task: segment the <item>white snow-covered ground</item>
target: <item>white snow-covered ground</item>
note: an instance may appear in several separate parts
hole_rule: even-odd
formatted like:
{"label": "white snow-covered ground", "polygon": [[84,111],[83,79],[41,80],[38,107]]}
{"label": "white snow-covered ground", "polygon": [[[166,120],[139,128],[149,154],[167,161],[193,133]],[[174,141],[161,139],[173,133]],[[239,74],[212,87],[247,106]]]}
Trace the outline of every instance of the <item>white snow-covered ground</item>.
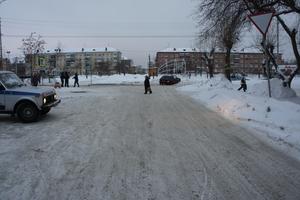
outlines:
{"label": "white snow-covered ground", "polygon": [[[279,80],[275,79],[271,80],[272,98],[268,98],[268,91],[267,80],[253,76],[247,77],[247,82],[248,88],[247,92],[237,91],[240,85],[240,81],[235,81],[229,82],[220,75],[212,79],[208,79],[206,75],[200,76],[192,76],[190,79],[186,76],[180,76],[182,81],[177,85],[179,91],[186,95],[190,96],[203,104],[209,108],[219,113],[233,122],[252,130],[259,137],[266,142],[294,157],[300,160],[300,77],[296,77],[292,83],[292,90],[282,87]],[[143,84],[144,79],[144,75],[136,75],[126,74],[125,77],[122,73],[121,75],[101,76],[92,76],[92,81],[90,76],[79,76],[79,84],[83,86],[94,84],[122,84],[139,85]],[[43,80],[43,85],[52,85],[56,82],[60,82],[59,77],[54,80]],[[157,84],[160,77],[151,78],[150,80],[152,85]],[[74,78],[70,77],[70,87],[73,87]],[[66,89],[62,88],[57,90],[60,93],[65,93]]]}
{"label": "white snow-covered ground", "polygon": [[211,109],[219,113],[232,121],[232,122],[250,129],[266,142],[294,157],[300,160],[300,99],[294,90],[300,91],[300,77],[295,78],[292,85],[293,90],[281,86],[279,79],[271,79],[271,92],[272,98],[269,97],[267,81],[254,76],[252,77],[248,77],[247,84],[248,88],[247,92],[237,91],[240,85],[239,81],[230,82],[221,77],[217,77],[212,79],[200,79],[191,84],[178,88],[178,90],[202,103]]}

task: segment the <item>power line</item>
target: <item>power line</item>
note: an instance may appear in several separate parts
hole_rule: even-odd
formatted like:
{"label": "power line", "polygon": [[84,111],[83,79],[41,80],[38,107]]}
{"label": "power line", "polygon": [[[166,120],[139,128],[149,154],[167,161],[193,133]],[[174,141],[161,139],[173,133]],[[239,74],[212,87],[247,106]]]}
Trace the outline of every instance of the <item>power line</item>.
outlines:
{"label": "power line", "polygon": [[[126,38],[124,39],[128,38],[145,39],[152,38],[150,39],[157,38],[195,38],[198,36],[196,35],[173,35],[169,34],[171,35],[42,35],[43,38]],[[2,34],[3,37],[14,38],[21,38],[28,37],[28,35],[9,34]]]}
{"label": "power line", "polygon": [[187,24],[191,22],[181,21],[118,21],[75,21],[77,22],[71,21],[56,20],[52,20],[32,19],[27,19],[7,18],[2,18],[3,20],[3,22],[12,23],[21,23],[26,24],[30,23],[33,24],[43,24],[47,23],[54,24],[73,25],[86,25],[91,24],[89,25],[102,24],[147,24],[176,24],[178,25]]}

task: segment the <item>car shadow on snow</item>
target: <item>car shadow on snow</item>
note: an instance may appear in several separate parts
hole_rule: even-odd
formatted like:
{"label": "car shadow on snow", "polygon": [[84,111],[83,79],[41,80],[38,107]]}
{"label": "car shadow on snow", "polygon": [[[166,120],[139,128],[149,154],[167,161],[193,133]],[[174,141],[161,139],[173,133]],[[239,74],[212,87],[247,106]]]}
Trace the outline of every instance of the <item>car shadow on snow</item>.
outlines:
{"label": "car shadow on snow", "polygon": [[16,123],[20,122],[16,116],[9,115],[5,114],[1,115],[3,114],[0,114],[0,124],[3,123],[7,123],[5,124],[10,123]]}

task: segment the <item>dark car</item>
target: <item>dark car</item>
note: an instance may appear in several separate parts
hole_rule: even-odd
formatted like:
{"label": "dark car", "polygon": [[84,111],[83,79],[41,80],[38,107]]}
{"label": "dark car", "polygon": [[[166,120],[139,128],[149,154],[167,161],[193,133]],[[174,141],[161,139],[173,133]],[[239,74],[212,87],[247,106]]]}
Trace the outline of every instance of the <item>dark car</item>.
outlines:
{"label": "dark car", "polygon": [[243,74],[238,73],[234,73],[230,76],[232,81],[235,81],[240,80],[244,77],[246,76]]}
{"label": "dark car", "polygon": [[165,75],[161,77],[159,81],[160,85],[170,85],[175,84],[181,81],[181,79],[173,75]]}

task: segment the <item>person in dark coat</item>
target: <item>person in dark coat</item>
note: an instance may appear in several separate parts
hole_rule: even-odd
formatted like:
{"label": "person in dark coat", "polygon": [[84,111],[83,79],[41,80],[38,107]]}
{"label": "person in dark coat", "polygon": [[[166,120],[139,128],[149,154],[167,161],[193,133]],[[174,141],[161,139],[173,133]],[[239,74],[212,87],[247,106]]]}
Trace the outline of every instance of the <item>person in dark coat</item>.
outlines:
{"label": "person in dark coat", "polygon": [[64,81],[65,77],[64,76],[64,72],[61,72],[60,75],[61,83],[61,87],[64,87]]}
{"label": "person in dark coat", "polygon": [[65,87],[69,87],[69,79],[70,77],[68,72],[66,72],[68,71],[64,72],[65,83]]}
{"label": "person in dark coat", "polygon": [[34,73],[32,79],[32,84],[31,82],[32,86],[38,86],[39,81],[40,83],[40,78],[38,74],[36,73]]}
{"label": "person in dark coat", "polygon": [[73,78],[74,80],[74,87],[77,85],[79,88],[79,84],[78,80],[79,82],[78,78],[78,74],[76,72]]}
{"label": "person in dark coat", "polygon": [[239,90],[243,89],[244,92],[246,92],[247,88],[246,80],[245,77],[242,77],[241,81],[241,85],[240,88],[237,89]]}
{"label": "person in dark coat", "polygon": [[149,78],[146,74],[144,84],[145,89],[145,93],[143,94],[147,94],[149,90],[150,95],[152,92],[150,84]]}

